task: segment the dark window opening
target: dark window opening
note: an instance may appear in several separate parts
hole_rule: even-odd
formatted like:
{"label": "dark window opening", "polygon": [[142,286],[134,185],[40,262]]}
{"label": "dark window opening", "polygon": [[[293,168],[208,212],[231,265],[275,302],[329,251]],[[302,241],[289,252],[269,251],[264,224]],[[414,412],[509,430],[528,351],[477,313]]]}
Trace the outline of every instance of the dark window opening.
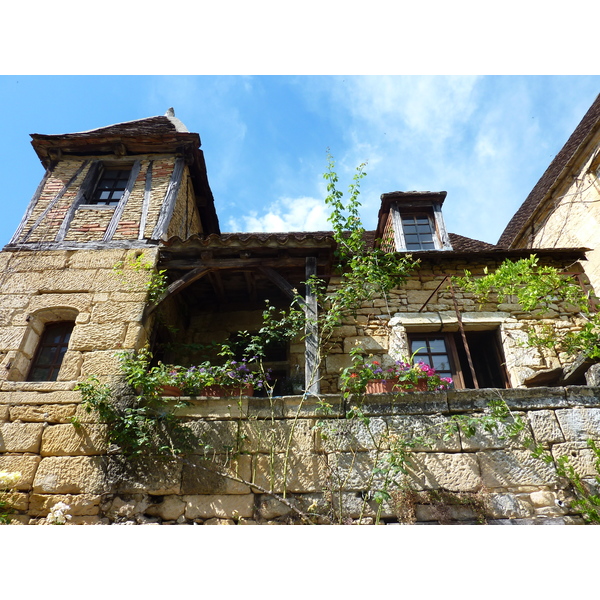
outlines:
{"label": "dark window opening", "polygon": [[405,240],[406,250],[436,250],[435,235],[435,230],[431,216],[427,213],[406,213],[402,212],[401,217],[402,227]]}
{"label": "dark window opening", "polygon": [[70,337],[74,326],[74,322],[59,322],[47,324],[42,335],[26,381],[56,381],[63,361],[64,356],[67,350]]}
{"label": "dark window opening", "polygon": [[[443,377],[451,376],[457,389],[473,389],[475,386],[465,347],[460,332],[448,334],[409,334],[411,353],[416,353],[414,361],[422,361],[433,367]],[[508,388],[508,379],[504,366],[504,360],[499,337],[499,333],[496,329],[487,331],[467,331],[465,334],[479,388]]]}
{"label": "dark window opening", "polygon": [[[273,394],[279,396],[292,393],[289,372],[288,343],[286,340],[272,340],[262,346],[262,361],[264,369],[270,374],[270,384],[274,386]],[[254,332],[247,335],[233,334],[230,338],[231,346],[234,350],[236,360],[241,360],[245,358],[250,361],[256,354],[253,350],[251,345],[248,340],[257,333]]]}
{"label": "dark window opening", "polygon": [[109,206],[118,204],[126,189],[131,172],[131,168],[122,169],[108,168],[104,168],[92,195],[86,204],[104,205]]}

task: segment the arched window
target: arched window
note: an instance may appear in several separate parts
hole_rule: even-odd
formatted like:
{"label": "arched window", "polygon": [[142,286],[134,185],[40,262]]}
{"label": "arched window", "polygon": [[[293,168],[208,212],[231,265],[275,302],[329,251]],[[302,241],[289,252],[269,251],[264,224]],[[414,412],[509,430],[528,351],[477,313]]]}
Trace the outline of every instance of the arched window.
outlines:
{"label": "arched window", "polygon": [[60,322],[46,323],[28,373],[26,381],[56,381],[62,364],[75,323],[72,321],[58,321]]}

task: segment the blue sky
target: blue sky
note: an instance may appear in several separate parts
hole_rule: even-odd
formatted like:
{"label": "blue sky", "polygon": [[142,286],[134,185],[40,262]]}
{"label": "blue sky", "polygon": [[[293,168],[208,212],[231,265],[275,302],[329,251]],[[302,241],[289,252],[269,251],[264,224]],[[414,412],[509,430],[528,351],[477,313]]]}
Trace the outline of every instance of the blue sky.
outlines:
{"label": "blue sky", "polygon": [[0,223],[0,245],[4,245],[14,232],[44,171],[30,144],[30,133],[54,134],[81,131],[164,113],[171,106],[190,131],[199,132],[222,231],[328,230],[324,205],[326,156],[328,147],[336,160],[341,189],[346,189],[358,163],[368,162],[362,186],[363,220],[367,228],[374,228],[381,193],[414,190],[448,191],[444,212],[449,231],[493,243],[600,92],[600,76],[88,76],[33,76],[7,75],[0,77],[0,107],[3,113],[1,156],[3,217]]}

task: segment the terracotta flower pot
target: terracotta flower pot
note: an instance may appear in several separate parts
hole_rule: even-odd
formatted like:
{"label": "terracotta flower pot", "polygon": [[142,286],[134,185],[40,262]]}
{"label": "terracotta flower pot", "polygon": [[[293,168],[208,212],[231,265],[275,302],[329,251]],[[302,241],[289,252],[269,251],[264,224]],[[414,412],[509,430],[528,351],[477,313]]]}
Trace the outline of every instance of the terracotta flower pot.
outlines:
{"label": "terracotta flower pot", "polygon": [[233,397],[242,395],[243,396],[253,396],[254,390],[252,384],[247,384],[244,386],[209,386],[204,388],[197,394],[198,396],[219,397]]}
{"label": "terracotta flower pot", "polygon": [[410,392],[419,391],[427,391],[427,379],[423,378],[417,381],[417,383],[412,386],[403,382],[399,382],[398,380],[371,380],[367,382],[366,390],[366,394],[381,393]]}
{"label": "terracotta flower pot", "polygon": [[174,397],[181,396],[183,393],[181,389],[175,386],[167,385],[162,385],[161,388],[161,392],[162,396]]}

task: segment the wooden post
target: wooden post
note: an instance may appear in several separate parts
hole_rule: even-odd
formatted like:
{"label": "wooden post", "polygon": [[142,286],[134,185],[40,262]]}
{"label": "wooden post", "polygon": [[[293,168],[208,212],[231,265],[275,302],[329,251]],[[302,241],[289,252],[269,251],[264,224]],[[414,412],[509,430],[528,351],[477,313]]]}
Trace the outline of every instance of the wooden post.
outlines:
{"label": "wooden post", "polygon": [[159,240],[166,236],[167,231],[174,209],[177,195],[183,176],[183,171],[185,164],[183,158],[178,157],[176,160],[169,185],[163,201],[160,213],[152,234],[152,240]]}
{"label": "wooden post", "polygon": [[[318,330],[317,320],[318,310],[317,299],[316,295],[309,284],[306,285],[306,298],[305,313],[306,317],[305,332],[305,390],[307,394],[316,395],[320,393],[319,361]],[[309,281],[311,276],[316,275],[317,269],[317,261],[316,257],[306,257],[306,280]]]}

